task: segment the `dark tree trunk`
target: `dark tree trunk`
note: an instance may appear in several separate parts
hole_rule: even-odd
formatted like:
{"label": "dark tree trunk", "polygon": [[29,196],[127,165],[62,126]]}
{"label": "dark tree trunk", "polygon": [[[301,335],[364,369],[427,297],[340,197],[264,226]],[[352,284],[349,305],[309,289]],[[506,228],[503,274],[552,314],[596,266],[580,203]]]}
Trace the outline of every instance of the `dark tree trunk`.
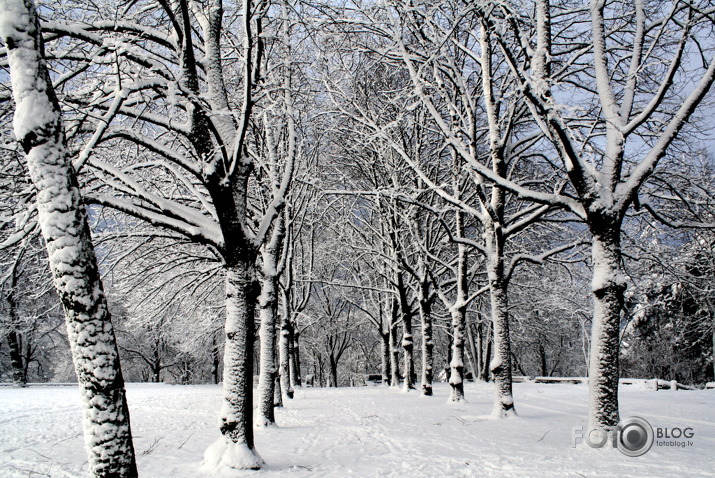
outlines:
{"label": "dark tree trunk", "polygon": [[329,356],[329,382],[328,387],[338,387],[338,379],[337,360],[333,356]]}
{"label": "dark tree trunk", "polygon": [[287,399],[292,399],[294,396],[294,391],[291,385],[290,372],[291,339],[292,333],[292,328],[291,321],[286,317],[281,318],[281,325],[279,335],[279,378],[282,392]]}
{"label": "dark tree trunk", "polygon": [[220,383],[220,356],[219,343],[215,334],[212,339],[212,343],[211,356],[212,360],[211,362],[212,366],[211,368],[214,385]]}
{"label": "dark tree trunk", "polygon": [[434,349],[433,330],[432,317],[431,315],[432,301],[429,295],[429,283],[426,277],[421,281],[419,295],[420,316],[422,331],[422,377],[421,382],[422,394],[426,396],[432,396],[433,392],[434,366],[433,349]]}
{"label": "dark tree trunk", "polygon": [[283,407],[281,384],[280,376],[276,376],[275,378],[274,395],[274,399],[273,404],[275,408],[279,408]]}
{"label": "dark tree trunk", "polygon": [[490,381],[491,379],[489,371],[490,361],[491,363],[492,343],[492,330],[491,326],[487,329],[487,334],[485,337],[485,350],[484,355],[483,368],[482,373],[485,381]]}
{"label": "dark tree trunk", "polygon": [[318,351],[313,350],[314,360],[313,359],[314,371],[314,377],[317,381],[320,388],[325,386],[324,374],[324,370],[322,358],[317,352]]}
{"label": "dark tree trunk", "polygon": [[539,343],[538,352],[539,350],[540,366],[540,375],[543,376],[547,376],[549,375],[547,365],[546,351],[542,343]]}
{"label": "dark tree trunk", "polygon": [[415,389],[414,380],[415,371],[413,354],[414,344],[412,330],[412,312],[407,295],[407,291],[402,274],[397,272],[397,286],[399,301],[400,316],[403,328],[402,342],[404,366],[404,382],[403,389],[406,391]]}
{"label": "dark tree trunk", "polygon": [[302,383],[301,370],[301,361],[299,339],[300,334],[293,327],[291,328],[292,334],[290,361],[291,381],[291,385],[293,388],[300,387]]}
{"label": "dark tree trunk", "polygon": [[154,343],[153,358],[152,365],[151,363],[152,381],[154,383],[159,383],[161,380],[161,369],[162,371],[161,362],[161,350],[160,352],[161,344],[161,338],[156,338]]}
{"label": "dark tree trunk", "polygon": [[[7,341],[9,348],[9,352],[11,363],[13,382],[14,386],[19,387],[25,387],[27,384],[27,361],[23,360],[22,345],[22,341],[20,335],[12,328],[7,335]],[[14,290],[16,286],[16,273],[13,268],[12,274],[11,289],[6,298],[9,308],[9,314],[11,322],[10,327],[16,327],[21,323],[17,311],[17,307],[15,299]]]}
{"label": "dark tree trunk", "polygon": [[7,340],[8,344],[12,370],[13,384],[17,387],[25,387],[27,384],[27,380],[26,369],[23,363],[20,338],[14,330],[11,330],[7,335]]}
{"label": "dark tree trunk", "polygon": [[475,376],[475,380],[480,381],[484,381],[484,371],[483,373],[484,365],[483,349],[482,338],[482,327],[481,323],[475,324],[475,329],[476,333],[474,339],[475,339],[476,353],[476,361],[477,375]]}
{"label": "dark tree trunk", "polygon": [[390,329],[390,355],[391,353],[390,362],[391,370],[390,387],[399,387],[400,383],[399,351],[398,338],[398,329],[397,331],[399,321],[397,319],[398,309],[398,305],[397,301],[393,301],[392,314],[392,323]]}
{"label": "dark tree trunk", "polygon": [[390,385],[391,374],[390,361],[391,356],[390,349],[390,332],[384,332],[380,331],[381,341],[381,350],[382,354],[381,363],[381,367],[382,381],[384,385]]}

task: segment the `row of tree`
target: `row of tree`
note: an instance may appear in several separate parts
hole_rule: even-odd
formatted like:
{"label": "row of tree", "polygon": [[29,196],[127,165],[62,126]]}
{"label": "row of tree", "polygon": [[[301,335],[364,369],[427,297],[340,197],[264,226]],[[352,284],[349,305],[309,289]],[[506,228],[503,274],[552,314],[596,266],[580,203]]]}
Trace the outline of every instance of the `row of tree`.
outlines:
{"label": "row of tree", "polygon": [[[1,2],[4,63],[13,85],[5,88],[3,123],[8,141],[3,156],[3,276],[9,355],[18,383],[37,354],[30,345],[57,338],[58,303],[64,311],[75,370],[85,401],[85,426],[92,473],[97,476],[136,476],[120,356],[145,364],[148,377],[158,381],[167,368],[185,383],[203,362],[216,382],[222,366],[221,438],[206,451],[206,461],[218,467],[259,468],[263,462],[254,449],[253,427],[272,425],[279,398],[289,399],[304,374],[337,387],[341,359],[361,357],[369,365],[380,361],[383,382],[414,390],[419,369],[422,394],[432,395],[432,382],[447,368],[453,403],[463,400],[466,375],[495,381],[494,415],[513,416],[512,373],[584,373],[588,356],[591,429],[618,423],[618,392],[620,348],[627,370],[699,381],[710,377],[713,348],[712,265],[713,190],[710,161],[701,149],[697,126],[715,76],[711,39],[715,8],[710,2],[579,1],[479,2],[304,3],[245,0],[240,4],[211,1],[49,2],[38,11],[31,0]],[[115,318],[127,316],[115,334],[99,271],[113,293]],[[253,417],[253,369],[259,374],[256,422]],[[55,288],[47,287],[46,256]],[[663,348],[679,361],[662,362]]]}

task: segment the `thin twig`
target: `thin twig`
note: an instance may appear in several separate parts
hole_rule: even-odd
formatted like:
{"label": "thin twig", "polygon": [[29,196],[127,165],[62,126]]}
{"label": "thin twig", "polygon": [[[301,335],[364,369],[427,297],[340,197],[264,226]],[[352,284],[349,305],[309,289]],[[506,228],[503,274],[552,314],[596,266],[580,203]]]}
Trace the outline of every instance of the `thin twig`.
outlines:
{"label": "thin twig", "polygon": [[196,432],[192,432],[187,438],[188,439],[184,440],[178,448],[179,449],[181,449],[188,441],[193,435]]}

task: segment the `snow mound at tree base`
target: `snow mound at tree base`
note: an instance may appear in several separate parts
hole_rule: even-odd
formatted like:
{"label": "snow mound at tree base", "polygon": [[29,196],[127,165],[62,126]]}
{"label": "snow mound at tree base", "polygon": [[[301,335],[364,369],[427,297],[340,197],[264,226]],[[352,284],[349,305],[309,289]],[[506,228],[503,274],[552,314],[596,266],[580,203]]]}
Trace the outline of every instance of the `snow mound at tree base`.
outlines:
{"label": "snow mound at tree base", "polygon": [[219,473],[232,470],[257,470],[261,468],[264,462],[255,450],[251,449],[243,443],[235,443],[222,436],[207,448],[204,454],[204,462],[202,466],[202,471],[206,473]]}

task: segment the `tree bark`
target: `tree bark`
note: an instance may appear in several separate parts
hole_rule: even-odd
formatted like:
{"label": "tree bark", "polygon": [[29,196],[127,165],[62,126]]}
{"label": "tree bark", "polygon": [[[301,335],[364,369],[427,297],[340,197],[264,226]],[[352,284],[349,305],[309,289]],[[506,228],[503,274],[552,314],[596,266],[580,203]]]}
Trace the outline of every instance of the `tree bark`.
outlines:
{"label": "tree bark", "polygon": [[328,386],[330,387],[337,388],[338,386],[337,360],[331,355],[329,358],[329,382]]}
{"label": "tree bark", "polygon": [[593,235],[592,249],[593,275],[592,289],[594,308],[589,373],[589,430],[617,425],[619,421],[618,398],[619,363],[619,335],[620,315],[624,302],[625,282],[621,267],[620,221],[612,218],[604,218],[590,222]]}
{"label": "tree bark", "polygon": [[[449,382],[451,386],[451,392],[448,402],[464,402],[464,347],[468,283],[467,282],[467,250],[464,244],[458,242],[457,251],[456,294],[454,302],[449,310],[451,316],[452,334],[453,338],[450,365],[451,370]],[[455,211],[455,222],[456,234],[458,238],[464,237],[463,212]]]}
{"label": "tree bark", "polygon": [[151,379],[153,383],[160,383],[161,379],[161,368],[160,364],[156,363],[152,368],[152,379]]}
{"label": "tree bark", "polygon": [[512,372],[508,314],[507,285],[504,273],[504,263],[503,254],[504,240],[500,233],[499,226],[487,228],[487,238],[488,248],[487,267],[490,289],[492,318],[494,334],[494,357],[490,365],[490,369],[494,377],[495,385],[495,397],[493,411],[493,416],[502,417],[514,415],[515,411],[512,390]]}
{"label": "tree bark", "polygon": [[477,369],[475,379],[477,381],[484,381],[483,365],[484,363],[483,351],[482,340],[481,323],[477,323],[475,328],[476,330],[475,344],[476,348],[476,367]]}
{"label": "tree bark", "polygon": [[14,291],[16,284],[17,273],[13,268],[10,286],[11,288],[6,297],[8,304],[11,328],[7,335],[7,339],[11,364],[13,381],[14,386],[22,388],[27,386],[27,370],[23,360],[21,337],[18,334],[14,327],[18,327],[20,323]]}
{"label": "tree bark", "polygon": [[404,375],[403,392],[415,389],[414,380],[415,371],[413,354],[414,344],[412,330],[412,312],[410,309],[406,287],[403,280],[402,273],[398,271],[397,276],[397,284],[399,299],[401,321],[403,326],[402,346],[403,350],[404,370]]}
{"label": "tree bark", "polygon": [[220,363],[219,346],[218,341],[215,335],[212,337],[211,360],[211,368],[212,376],[214,384],[218,384],[220,381],[219,377],[220,377],[219,371]]}
{"label": "tree bark", "polygon": [[322,358],[315,348],[313,348],[313,366],[314,382],[317,381],[319,387],[324,387],[323,367]]}
{"label": "tree bark", "polygon": [[397,318],[398,310],[399,306],[397,301],[395,300],[392,305],[392,322],[390,326],[390,352],[391,356],[390,359],[391,371],[390,386],[395,388],[400,386],[400,378],[399,353],[397,323],[399,322]]}
{"label": "tree bark", "polygon": [[97,477],[137,477],[137,471],[124,384],[114,332],[98,270],[86,214],[75,174],[66,147],[59,105],[44,61],[42,41],[34,1],[8,0],[0,3],[0,14],[4,19],[0,36],[6,45],[16,109],[14,123],[15,136],[24,149],[31,179],[37,190],[38,221],[47,246],[54,283],[64,310],[75,369],[81,393],[84,416],[83,423],[90,473]]}
{"label": "tree bark", "polygon": [[483,380],[487,382],[491,380],[490,379],[489,366],[491,361],[493,337],[493,330],[490,325],[487,330],[487,334],[485,338],[485,351],[483,356],[482,371]]}
{"label": "tree bark", "polygon": [[475,343],[474,335],[472,329],[472,324],[467,323],[466,327],[468,346],[469,344],[469,355],[470,363],[472,374],[472,378],[476,381],[479,374],[479,370],[480,364],[478,356],[477,347]]}
{"label": "tree bark", "polygon": [[432,396],[433,392],[433,384],[434,364],[433,351],[434,347],[433,334],[433,329],[431,311],[432,304],[429,294],[429,283],[426,277],[420,282],[419,297],[420,317],[422,332],[422,372],[421,383],[422,394],[426,396]]}
{"label": "tree bark", "polygon": [[283,407],[281,384],[280,376],[276,375],[275,378],[274,392],[273,401],[273,405],[275,408],[279,408]]}
{"label": "tree bark", "polygon": [[391,378],[391,370],[390,361],[391,357],[390,348],[390,335],[391,335],[389,331],[385,332],[380,331],[381,341],[381,350],[382,354],[381,363],[381,367],[382,381],[384,385],[389,385]]}
{"label": "tree bark", "polygon": [[280,213],[274,221],[271,237],[269,242],[265,244],[261,251],[263,265],[262,270],[263,276],[259,304],[261,353],[260,357],[259,394],[258,427],[265,427],[275,423],[274,404],[275,385],[278,373],[278,369],[276,365],[276,313],[278,306],[277,290],[278,282],[278,272],[277,267],[285,233],[284,215]]}
{"label": "tree bark", "polygon": [[299,339],[300,335],[295,329],[295,325],[293,325],[291,329],[291,338],[290,342],[291,346],[290,351],[291,351],[290,358],[290,367],[291,387],[293,388],[300,387],[302,383],[301,370],[301,363]]}
{"label": "tree bark", "polygon": [[11,330],[7,335],[7,339],[11,363],[13,383],[14,387],[27,387],[27,377],[25,369],[23,365],[20,338],[15,330]]}
{"label": "tree bark", "polygon": [[[269,274],[262,279],[262,291],[259,299],[260,333],[260,369],[258,391],[258,417],[256,425],[260,428],[275,424],[274,403],[274,385],[278,370],[275,361],[276,350],[275,346],[276,326],[275,320],[276,292],[276,277]],[[263,261],[267,260],[266,253]]]}
{"label": "tree bark", "polygon": [[158,335],[161,331],[157,330],[157,336],[154,342],[154,347],[151,367],[152,375],[152,383],[160,383],[161,379],[161,372],[162,368],[161,363],[161,340]]}
{"label": "tree bark", "polygon": [[464,401],[464,343],[465,321],[465,306],[453,306],[450,311],[452,322],[453,341],[452,342],[452,356],[450,362],[450,376],[449,381],[451,388],[449,402],[460,402]]}
{"label": "tree bark", "polygon": [[289,399],[293,399],[294,395],[294,391],[291,385],[290,374],[290,354],[291,324],[288,317],[282,317],[279,340],[279,371],[281,390],[285,398]]}
{"label": "tree bark", "polygon": [[220,430],[223,436],[209,447],[204,454],[206,462],[213,465],[223,465],[230,468],[243,469],[259,469],[263,463],[254,446],[253,423],[253,375],[254,311],[256,295],[252,272],[253,259],[251,254],[243,254],[243,260],[226,268],[226,313],[223,380],[224,396],[220,416]]}

